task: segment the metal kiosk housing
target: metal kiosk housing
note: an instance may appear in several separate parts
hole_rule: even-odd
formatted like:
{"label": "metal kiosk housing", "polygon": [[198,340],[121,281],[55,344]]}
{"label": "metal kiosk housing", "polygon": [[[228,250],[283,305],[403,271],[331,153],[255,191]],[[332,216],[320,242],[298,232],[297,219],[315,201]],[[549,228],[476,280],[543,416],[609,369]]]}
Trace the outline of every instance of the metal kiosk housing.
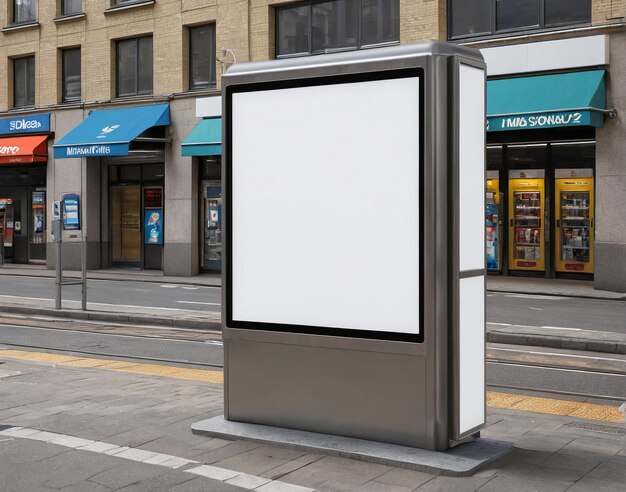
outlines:
{"label": "metal kiosk housing", "polygon": [[[223,288],[223,332],[225,356],[225,419],[371,440],[441,451],[478,434],[485,422],[484,355],[485,300],[484,213],[485,66],[479,51],[439,42],[426,42],[393,47],[236,65],[223,76],[223,162],[225,217]],[[353,299],[343,290],[336,293],[344,302],[337,306],[322,303],[287,314],[293,303],[307,302],[291,292],[307,292],[322,299],[330,293],[309,284],[324,281],[331,292],[337,282],[349,282],[351,277],[343,271],[320,280],[315,278],[315,270],[325,271],[327,264],[288,249],[264,250],[271,265],[262,265],[254,255],[271,236],[258,237],[259,244],[250,244],[251,231],[264,221],[268,231],[281,225],[294,231],[281,231],[281,237],[301,241],[302,224],[286,219],[292,207],[308,206],[288,197],[294,187],[305,196],[317,197],[298,176],[316,173],[310,167],[299,169],[299,161],[312,152],[330,163],[334,190],[343,183],[347,195],[359,193],[343,171],[345,161],[334,161],[332,134],[323,126],[293,153],[294,174],[277,172],[272,159],[291,145],[271,123],[259,125],[260,118],[274,113],[309,124],[301,108],[314,109],[310,95],[324,94],[317,102],[329,122],[353,117],[359,104],[344,107],[342,100],[352,100],[357,91],[364,107],[375,105],[386,120],[378,127],[392,136],[405,130],[393,116],[395,108],[410,120],[414,116],[418,130],[413,139],[371,142],[371,152],[378,152],[379,169],[362,168],[362,173],[385,175],[396,163],[387,159],[388,153],[406,144],[413,156],[419,183],[413,183],[419,211],[404,233],[419,229],[418,247],[407,252],[406,264],[418,267],[407,276],[396,266],[405,259],[386,257],[355,275],[354,282],[367,285],[378,272],[410,281],[414,274],[416,295],[399,306],[419,315],[407,330],[387,329],[384,323],[363,330],[360,324],[385,315],[385,306],[370,305],[372,312],[348,312]],[[416,107],[373,102],[396,95],[384,88],[404,87],[415,86]],[[336,226],[350,223],[351,203],[329,191]],[[342,248],[348,234],[334,233],[323,252],[329,258]],[[365,197],[361,210],[379,206],[386,217],[398,213],[387,198],[369,203]],[[248,189],[239,183],[251,173],[267,172],[267,179]],[[354,149],[363,145],[356,133],[347,132],[341,145]],[[388,197],[403,193],[403,183],[380,183]],[[255,128],[264,137],[262,150],[254,138],[247,140]],[[396,287],[392,280],[385,285],[371,284],[383,293]],[[356,254],[367,254],[359,242],[349,245]],[[385,247],[394,248],[396,237],[383,237]],[[262,308],[253,308],[255,295],[265,300]],[[326,187],[311,178],[323,196]],[[300,98],[302,105],[280,107]],[[311,323],[317,316],[332,322]],[[285,278],[293,279],[287,286],[280,283]],[[276,193],[265,192],[276,184]],[[343,94],[333,100],[335,89]]]}

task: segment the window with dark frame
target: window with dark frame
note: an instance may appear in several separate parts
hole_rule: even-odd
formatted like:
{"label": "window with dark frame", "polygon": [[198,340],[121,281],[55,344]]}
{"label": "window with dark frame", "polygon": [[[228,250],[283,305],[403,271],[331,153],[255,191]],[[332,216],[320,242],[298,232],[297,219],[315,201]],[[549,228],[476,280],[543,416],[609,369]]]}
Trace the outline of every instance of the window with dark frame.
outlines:
{"label": "window with dark frame", "polygon": [[276,57],[317,54],[335,51],[350,50],[385,44],[395,44],[399,42],[399,0],[332,0],[301,3],[276,9]]}
{"label": "window with dark frame", "polygon": [[152,94],[153,90],[153,48],[152,37],[137,38],[117,41],[117,58],[116,62],[117,74],[117,96],[121,97]]}
{"label": "window with dark frame", "polygon": [[448,0],[448,19],[449,39],[469,37],[489,36],[495,34],[580,24],[587,24],[591,22],[591,0]]}
{"label": "window with dark frame", "polygon": [[13,0],[13,23],[21,23],[32,22],[36,21],[36,0]]}
{"label": "window with dark frame", "polygon": [[67,102],[80,101],[81,97],[81,52],[80,48],[62,49],[62,101]]}
{"label": "window with dark frame", "polygon": [[212,88],[216,87],[216,39],[215,24],[208,24],[206,25],[189,28],[189,86],[190,90],[196,90]]}
{"label": "window with dark frame", "polygon": [[33,106],[35,102],[35,56],[27,56],[29,57],[18,58],[13,60],[13,106],[17,108],[28,106]]}
{"label": "window with dark frame", "polygon": [[61,0],[61,15],[71,15],[78,14],[83,12],[82,7],[82,0]]}

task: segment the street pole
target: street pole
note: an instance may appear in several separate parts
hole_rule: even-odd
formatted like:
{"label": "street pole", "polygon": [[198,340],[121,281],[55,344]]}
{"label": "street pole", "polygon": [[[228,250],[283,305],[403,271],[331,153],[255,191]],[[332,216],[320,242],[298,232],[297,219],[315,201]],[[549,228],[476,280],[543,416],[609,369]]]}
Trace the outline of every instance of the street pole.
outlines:
{"label": "street pole", "polygon": [[55,284],[55,310],[61,310],[62,285],[62,250],[61,246],[62,240],[62,234],[61,219],[54,219],[52,222],[55,251],[55,271],[56,275]]}
{"label": "street pole", "polygon": [[[86,312],[87,308],[87,300],[86,267],[86,237],[84,234],[84,228],[83,232],[82,253],[81,255],[82,259],[82,270],[81,275],[82,279],[81,288],[81,292],[82,296],[81,301],[81,309]],[[84,223],[82,227],[84,227]]]}
{"label": "street pole", "polygon": [[87,277],[86,273],[87,253],[87,242],[85,218],[85,212],[84,212],[86,204],[85,196],[83,192],[84,188],[83,183],[83,169],[86,164],[86,158],[81,158],[81,175],[80,212],[80,221],[82,242],[81,255],[81,309],[86,312],[87,308]]}

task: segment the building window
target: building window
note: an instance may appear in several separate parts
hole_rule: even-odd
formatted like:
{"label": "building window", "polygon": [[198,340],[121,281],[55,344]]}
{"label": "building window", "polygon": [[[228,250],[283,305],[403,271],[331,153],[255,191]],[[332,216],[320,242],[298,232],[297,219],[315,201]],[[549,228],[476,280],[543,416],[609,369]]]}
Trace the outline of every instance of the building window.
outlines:
{"label": "building window", "polygon": [[82,0],[61,0],[61,15],[70,15],[82,13]]}
{"label": "building window", "polygon": [[153,48],[152,37],[144,37],[142,38],[130,39],[117,42],[117,96],[122,97],[127,96],[152,94],[153,90]]}
{"label": "building window", "polygon": [[71,49],[66,49],[62,51],[62,102],[80,101],[81,97],[81,52],[80,48],[73,48]]}
{"label": "building window", "polygon": [[15,23],[32,22],[36,21],[36,0],[13,0],[13,22]]}
{"label": "building window", "polygon": [[524,30],[546,28],[575,24],[591,23],[591,0],[449,0],[449,38],[473,37]]}
{"label": "building window", "polygon": [[214,88],[216,85],[216,55],[215,24],[210,24],[189,29],[189,86],[191,90]]}
{"label": "building window", "polygon": [[33,106],[35,101],[35,60],[34,56],[13,59],[13,64],[14,78],[13,76],[14,107]]}
{"label": "building window", "polygon": [[276,11],[276,57],[325,53],[329,52],[356,49],[364,47],[399,42],[399,0],[333,0],[322,2],[315,2],[280,8]]}

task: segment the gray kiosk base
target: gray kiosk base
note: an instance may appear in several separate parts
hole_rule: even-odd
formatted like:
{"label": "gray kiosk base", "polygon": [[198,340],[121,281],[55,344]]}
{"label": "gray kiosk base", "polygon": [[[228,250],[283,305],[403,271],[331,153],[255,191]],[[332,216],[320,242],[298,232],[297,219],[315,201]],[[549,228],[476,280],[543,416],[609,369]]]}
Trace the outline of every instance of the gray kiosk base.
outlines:
{"label": "gray kiosk base", "polygon": [[472,442],[461,444],[445,452],[438,452],[398,445],[282,428],[270,426],[237,422],[225,420],[223,416],[218,416],[192,424],[192,432],[196,434],[227,439],[243,439],[311,452],[321,453],[416,470],[429,473],[451,476],[465,476],[473,474],[481,467],[502,457],[512,450],[513,443],[480,438]]}

